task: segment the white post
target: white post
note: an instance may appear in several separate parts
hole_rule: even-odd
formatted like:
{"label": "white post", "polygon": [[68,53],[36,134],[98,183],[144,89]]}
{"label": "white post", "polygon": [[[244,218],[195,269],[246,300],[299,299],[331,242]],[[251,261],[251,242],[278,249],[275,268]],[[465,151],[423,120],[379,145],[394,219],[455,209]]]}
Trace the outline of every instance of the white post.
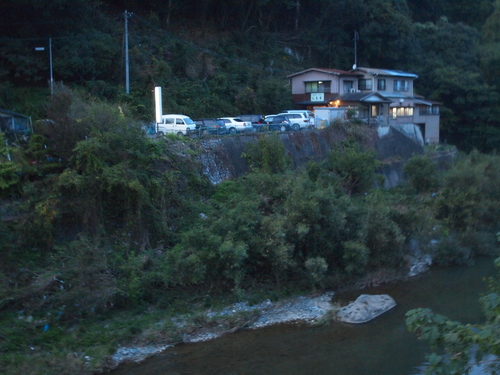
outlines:
{"label": "white post", "polygon": [[162,119],[162,90],[160,86],[156,86],[154,91],[155,95],[155,114],[156,128],[158,127],[158,123],[161,123]]}

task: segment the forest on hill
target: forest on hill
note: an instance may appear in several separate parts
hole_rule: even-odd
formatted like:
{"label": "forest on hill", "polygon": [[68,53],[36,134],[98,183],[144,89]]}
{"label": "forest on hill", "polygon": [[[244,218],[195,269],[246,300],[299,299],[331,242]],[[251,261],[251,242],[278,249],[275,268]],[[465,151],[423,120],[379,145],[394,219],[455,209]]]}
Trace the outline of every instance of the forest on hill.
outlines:
{"label": "forest on hill", "polygon": [[[393,280],[405,273],[415,245],[438,264],[470,263],[476,254],[498,254],[500,223],[500,157],[494,153],[500,146],[500,0],[457,1],[437,0],[227,0],[109,1],[101,0],[8,0],[0,2],[0,108],[32,116],[35,133],[26,135],[0,134],[0,368],[7,374],[87,374],[110,370],[109,358],[121,346],[136,343],[177,343],[185,332],[207,324],[198,313],[243,300],[253,302],[324,289],[336,290],[375,277]],[[153,119],[153,87],[162,86],[165,111],[197,117],[276,112],[290,106],[291,93],[286,75],[311,67],[350,69],[354,60],[354,35],[358,35],[357,65],[409,71],[418,74],[415,92],[441,103],[441,136],[449,145],[427,146],[424,155],[415,155],[404,163],[405,183],[394,189],[379,189],[381,162],[370,145],[376,131],[353,118],[335,122],[325,129],[309,130],[314,136],[327,133],[339,142],[325,159],[295,169],[278,134],[258,133],[241,156],[250,167],[245,176],[212,185],[197,158],[199,139],[174,135],[151,137],[143,127]],[[125,16],[127,20],[131,92],[125,90]],[[436,163],[434,157],[445,149],[456,155],[451,164]],[[248,317],[241,316],[227,323],[230,329],[244,326]],[[182,328],[172,318],[182,313],[190,317]],[[53,96],[48,85],[51,60],[55,82]],[[411,328],[420,328],[417,314]]]}
{"label": "forest on hill", "polygon": [[[371,0],[342,0],[204,1],[177,0],[161,1],[8,0],[0,3],[0,107],[29,115],[34,119],[46,118],[47,82],[49,75],[49,37],[52,43],[54,80],[83,90],[93,97],[127,104],[135,117],[149,122],[153,117],[152,88],[160,85],[165,89],[164,106],[168,112],[187,114],[193,118],[232,115],[239,113],[273,113],[290,106],[290,91],[286,75],[306,68],[317,67],[350,70],[354,62],[354,36],[357,32],[357,66],[404,70],[418,74],[416,93],[442,103],[441,120],[442,139],[465,150],[474,148],[489,151],[500,147],[500,81],[500,4],[494,0],[463,1]],[[127,11],[130,81],[130,94],[125,93],[124,31],[125,11]],[[43,45],[45,52],[34,50]]]}

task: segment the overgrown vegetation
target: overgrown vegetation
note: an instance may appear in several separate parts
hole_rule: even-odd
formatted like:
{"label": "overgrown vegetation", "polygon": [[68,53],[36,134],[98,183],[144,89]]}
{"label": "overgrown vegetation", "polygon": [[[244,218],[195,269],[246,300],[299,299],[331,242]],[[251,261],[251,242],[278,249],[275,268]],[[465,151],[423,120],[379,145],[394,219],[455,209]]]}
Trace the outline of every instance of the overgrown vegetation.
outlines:
{"label": "overgrown vegetation", "polygon": [[[252,168],[246,176],[211,186],[196,160],[196,142],[181,143],[178,138],[149,138],[140,124],[131,119],[129,108],[95,100],[83,100],[78,93],[62,88],[55,93],[52,103],[66,101],[58,116],[61,122],[81,124],[66,127],[67,135],[76,143],[71,150],[65,149],[54,135],[52,124],[35,124],[36,134],[23,144],[1,149],[0,192],[2,196],[0,306],[2,313],[0,340],[0,362],[5,372],[15,373],[24,368],[34,373],[55,372],[89,372],[103,365],[103,360],[118,346],[141,334],[142,340],[153,340],[147,329],[159,308],[173,314],[226,301],[300,290],[331,289],[364,280],[367,275],[404,268],[411,241],[440,263],[467,262],[478,252],[495,253],[500,211],[498,156],[476,152],[461,155],[449,169],[437,171],[437,165],[425,156],[415,156],[406,163],[408,185],[392,190],[375,189],[379,164],[373,151],[355,139],[363,139],[363,134],[352,130],[325,161],[294,170],[278,135],[260,135],[244,154]],[[162,338],[175,341],[177,330],[166,327]],[[102,331],[101,325],[113,325],[122,318],[126,327]]]}
{"label": "overgrown vegetation", "polygon": [[[91,373],[104,367],[106,359],[120,345],[136,340],[176,342],[181,332],[158,318],[248,298],[253,300],[368,281],[377,272],[395,272],[405,265],[410,242],[442,264],[467,263],[477,253],[495,254],[498,248],[500,185],[499,156],[482,153],[499,149],[498,19],[500,0],[462,1],[316,1],[216,2],[212,1],[126,2],[136,14],[129,19],[130,93],[126,95],[123,85],[123,11],[117,1],[11,1],[0,3],[0,107],[33,116],[35,133],[29,137],[0,135],[0,366],[5,374]],[[349,137],[323,162],[312,162],[302,169],[294,170],[278,136],[263,136],[244,153],[252,169],[245,177],[212,186],[200,171],[194,141],[181,145],[176,135],[154,140],[146,136],[143,127],[153,119],[151,92],[154,86],[165,87],[164,108],[196,118],[249,113],[275,113],[290,107],[290,89],[285,76],[312,66],[343,69],[352,67],[354,30],[359,32],[359,65],[411,71],[419,75],[415,90],[441,104],[442,138],[466,152],[445,168],[426,156],[415,156],[406,163],[407,186],[386,191],[377,189],[379,162],[371,149],[362,146],[367,128],[339,120],[330,128]],[[47,78],[49,74],[48,35],[53,47],[54,96],[48,95]],[[33,52],[34,46],[46,46],[45,53]]]}

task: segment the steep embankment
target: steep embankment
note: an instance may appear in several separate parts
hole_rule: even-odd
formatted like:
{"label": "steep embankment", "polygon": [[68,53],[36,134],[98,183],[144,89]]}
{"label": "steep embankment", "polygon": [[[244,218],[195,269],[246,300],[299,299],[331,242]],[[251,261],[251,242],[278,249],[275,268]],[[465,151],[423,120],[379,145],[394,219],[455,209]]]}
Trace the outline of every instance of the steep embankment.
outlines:
{"label": "steep embankment", "polygon": [[[399,132],[391,128],[389,132],[381,138],[375,128],[356,128],[348,129],[328,128],[325,129],[280,133],[279,137],[292,161],[293,168],[297,168],[311,162],[319,162],[325,159],[333,148],[337,147],[342,142],[355,136],[363,146],[376,149],[378,156],[384,163],[381,173],[386,177],[385,187],[392,187],[398,185],[403,179],[402,163],[414,154],[419,154],[423,152],[422,146]],[[211,182],[215,184],[225,180],[240,177],[249,170],[249,165],[246,159],[242,156],[247,150],[250,143],[254,143],[260,137],[269,136],[266,134],[255,133],[230,137],[203,139],[196,147],[199,152],[199,159],[203,166],[203,173],[209,177]]]}

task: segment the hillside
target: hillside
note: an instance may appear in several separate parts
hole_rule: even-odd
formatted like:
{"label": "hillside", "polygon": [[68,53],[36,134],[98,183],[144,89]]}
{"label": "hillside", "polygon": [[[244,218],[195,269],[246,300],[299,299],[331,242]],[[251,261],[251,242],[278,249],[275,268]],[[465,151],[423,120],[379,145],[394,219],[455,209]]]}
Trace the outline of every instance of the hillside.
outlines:
{"label": "hillside", "polygon": [[[409,71],[418,74],[415,92],[442,103],[442,138],[466,150],[478,148],[487,152],[497,148],[499,123],[498,25],[499,1],[482,0],[472,5],[465,1],[446,1],[434,2],[382,0],[363,2],[351,0],[318,2],[301,0],[260,2],[256,1],[170,1],[165,3],[153,1],[59,1],[48,4],[33,0],[16,1],[10,0],[0,4],[0,107],[28,115],[35,119],[46,118],[47,82],[49,75],[49,37],[51,41],[54,80],[85,91],[97,99],[118,102],[129,107],[134,117],[149,122],[153,116],[151,91],[155,85],[164,87],[164,111],[184,113],[194,118],[233,115],[244,112],[270,114],[290,106],[290,92],[286,75],[310,67],[350,69],[355,60],[354,35],[358,36],[356,54],[357,65]],[[125,11],[127,11],[130,93],[125,91]],[[35,51],[35,47],[45,47],[45,51]]]}

